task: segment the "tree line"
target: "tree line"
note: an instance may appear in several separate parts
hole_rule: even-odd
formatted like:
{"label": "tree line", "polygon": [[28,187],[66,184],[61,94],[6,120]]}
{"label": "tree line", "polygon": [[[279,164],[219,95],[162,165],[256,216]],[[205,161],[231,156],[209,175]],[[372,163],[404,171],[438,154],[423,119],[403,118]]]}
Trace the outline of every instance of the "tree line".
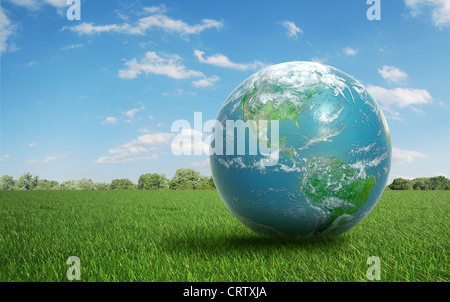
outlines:
{"label": "tree line", "polygon": [[[56,181],[43,179],[28,172],[23,174],[16,180],[12,176],[6,175],[0,177],[0,190],[137,190],[157,190],[161,189],[172,190],[208,190],[215,189],[213,178],[202,175],[198,171],[188,168],[182,168],[177,170],[173,178],[169,180],[164,174],[150,173],[144,174],[140,176],[137,184],[126,178],[112,180],[111,183],[93,182],[92,179],[68,180],[60,183]],[[392,190],[450,190],[450,180],[443,176],[438,176],[427,178],[417,178],[412,180],[401,178],[397,178],[385,189]]]}
{"label": "tree line", "polygon": [[93,182],[92,179],[68,180],[60,183],[53,180],[42,179],[28,172],[23,174],[16,180],[11,176],[7,175],[0,176],[0,190],[157,190],[161,189],[172,190],[211,190],[215,189],[213,178],[202,175],[196,170],[188,168],[182,168],[177,170],[173,178],[169,180],[164,174],[150,173],[144,174],[140,176],[137,184],[126,178],[112,180],[111,183],[97,182]]}
{"label": "tree line", "polygon": [[423,178],[417,178],[412,180],[401,178],[397,178],[386,188],[393,190],[450,190],[450,180],[443,176],[435,176],[437,177]]}

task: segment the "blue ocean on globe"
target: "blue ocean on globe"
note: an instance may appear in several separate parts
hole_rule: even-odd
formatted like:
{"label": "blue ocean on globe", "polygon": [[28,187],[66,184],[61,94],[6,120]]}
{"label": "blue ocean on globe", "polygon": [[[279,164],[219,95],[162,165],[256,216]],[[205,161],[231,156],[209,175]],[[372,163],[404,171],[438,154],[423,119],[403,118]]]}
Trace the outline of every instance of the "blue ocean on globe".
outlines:
{"label": "blue ocean on globe", "polygon": [[[216,152],[210,156],[211,171],[218,191],[225,204],[235,217],[252,230],[260,234],[285,237],[305,238],[319,236],[337,236],[351,229],[364,219],[374,207],[385,189],[390,169],[392,151],[389,131],[384,115],[376,102],[359,82],[343,72],[329,66],[312,62],[288,62],[265,68],[249,77],[234,90],[224,103],[215,119],[223,125],[223,132],[213,131],[211,138],[212,147],[218,142],[221,134],[225,150],[226,138],[232,137],[234,145],[234,154]],[[246,131],[245,154],[237,153],[238,135],[224,127],[228,121],[244,121],[248,127]],[[277,151],[270,154],[265,153],[249,154],[251,143],[256,143],[259,149],[270,147]],[[267,121],[268,128],[265,134],[248,121]],[[270,135],[274,121],[278,121],[278,138],[274,141]]]}

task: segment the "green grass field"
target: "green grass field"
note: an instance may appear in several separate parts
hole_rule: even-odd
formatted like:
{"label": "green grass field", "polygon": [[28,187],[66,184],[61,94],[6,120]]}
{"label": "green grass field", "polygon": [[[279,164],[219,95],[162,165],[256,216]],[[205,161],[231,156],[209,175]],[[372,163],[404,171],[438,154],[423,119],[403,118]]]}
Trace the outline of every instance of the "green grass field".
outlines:
{"label": "green grass field", "polygon": [[216,191],[0,191],[0,281],[66,281],[67,259],[71,256],[78,256],[81,261],[81,281],[333,281],[366,281],[367,259],[371,256],[379,256],[381,263],[381,281],[450,281],[448,256],[449,244],[449,217],[450,191],[386,191],[372,212],[362,222],[349,232],[336,238],[304,241],[280,240],[260,236],[245,228],[226,208]]}

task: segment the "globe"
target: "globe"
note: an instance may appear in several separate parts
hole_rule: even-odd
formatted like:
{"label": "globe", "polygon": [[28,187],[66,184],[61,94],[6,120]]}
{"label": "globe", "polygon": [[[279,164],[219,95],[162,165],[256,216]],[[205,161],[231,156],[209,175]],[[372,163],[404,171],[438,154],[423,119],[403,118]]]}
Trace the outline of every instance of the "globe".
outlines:
{"label": "globe", "polygon": [[[381,109],[361,83],[338,69],[322,64],[311,62],[288,62],[265,68],[249,77],[234,90],[223,104],[216,119],[216,126],[212,130],[210,147],[214,149],[210,156],[211,171],[217,190],[226,206],[236,218],[253,231],[264,235],[299,238],[341,235],[351,229],[364,219],[374,207],[381,196],[387,182],[392,154],[389,129]],[[245,138],[237,134],[239,125],[244,125]]]}

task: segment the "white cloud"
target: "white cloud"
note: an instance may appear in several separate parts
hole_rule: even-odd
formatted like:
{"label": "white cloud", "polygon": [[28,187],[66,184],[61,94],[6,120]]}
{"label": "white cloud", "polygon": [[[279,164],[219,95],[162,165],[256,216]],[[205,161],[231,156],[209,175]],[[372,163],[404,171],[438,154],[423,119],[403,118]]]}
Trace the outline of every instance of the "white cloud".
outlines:
{"label": "white cloud", "polygon": [[104,121],[103,120],[102,124],[116,124],[118,122],[117,118],[113,117],[106,117]]}
{"label": "white cloud", "polygon": [[8,0],[8,2],[12,3],[15,5],[19,6],[24,7],[30,10],[35,10],[39,9],[42,4],[42,1],[30,0]]}
{"label": "white cloud", "polygon": [[144,72],[147,76],[150,73],[158,75],[164,75],[174,79],[200,78],[191,83],[196,87],[210,87],[221,78],[215,76],[207,78],[203,72],[189,69],[181,63],[181,59],[178,55],[164,54],[159,55],[154,52],[147,52],[144,57],[144,58],[139,61],[135,58],[125,62],[127,69],[121,69],[118,73],[119,77],[123,79],[134,79]]}
{"label": "white cloud", "polygon": [[79,44],[66,45],[68,46],[63,47],[59,50],[64,51],[65,51],[69,50],[83,47],[83,44],[81,43],[77,43]]}
{"label": "white cloud", "polygon": [[358,52],[358,51],[350,47],[347,47],[343,49],[344,54],[346,54],[348,56],[355,56]]}
{"label": "white cloud", "polygon": [[434,175],[437,176],[443,176],[447,178],[448,178],[446,174],[442,172],[435,172]]}
{"label": "white cloud", "polygon": [[8,51],[13,51],[17,49],[15,45],[10,43],[8,40],[10,36],[15,34],[17,29],[17,25],[12,22],[5,13],[5,10],[0,5],[0,53]]}
{"label": "white cloud", "polygon": [[372,85],[368,85],[367,89],[376,100],[389,109],[393,106],[400,108],[404,108],[409,106],[416,105],[430,104],[433,100],[433,98],[427,90],[420,89],[406,88],[400,88],[388,89]]}
{"label": "white cloud", "polygon": [[212,28],[220,29],[223,25],[222,22],[211,19],[203,19],[201,24],[190,25],[180,20],[171,19],[165,15],[161,14],[156,14],[140,19],[137,27],[139,31],[145,32],[147,29],[156,28],[171,32],[176,32],[185,35],[198,34],[207,29]]}
{"label": "white cloud", "polygon": [[37,143],[35,142],[33,142],[29,144],[29,147],[33,147],[37,145]]}
{"label": "white cloud", "polygon": [[33,61],[28,62],[26,65],[25,63],[25,67],[31,67],[37,65],[37,63]]}
{"label": "white cloud", "polygon": [[101,164],[114,164],[131,162],[137,160],[156,159],[157,155],[153,154],[148,156],[137,156],[142,153],[146,153],[158,150],[161,146],[168,145],[175,134],[171,133],[157,133],[153,134],[147,134],[140,136],[135,140],[129,142],[119,146],[119,147],[109,150],[110,156],[106,156],[98,158],[94,163]]}
{"label": "white cloud", "polygon": [[149,13],[164,13],[168,10],[167,9],[164,4],[162,4],[158,6],[144,7],[143,10]]}
{"label": "white cloud", "polygon": [[159,55],[154,52],[147,52],[142,60],[139,62],[134,58],[126,62],[127,69],[119,70],[119,77],[123,79],[134,79],[143,72],[146,74],[151,73],[159,75],[165,75],[171,78],[178,79],[183,79],[193,77],[204,77],[204,75],[201,71],[190,70],[180,63],[181,58],[177,55]]}
{"label": "white cloud", "polygon": [[407,78],[408,77],[407,73],[394,66],[390,66],[384,65],[382,69],[378,69],[378,71],[383,78],[384,79],[388,82],[391,83],[399,84],[404,82]]}
{"label": "white cloud", "polygon": [[209,158],[207,158],[203,161],[199,162],[194,162],[188,165],[188,167],[195,168],[205,168],[210,166]]}
{"label": "white cloud", "polygon": [[143,106],[140,108],[136,108],[129,110],[123,113],[128,117],[131,118],[134,118],[134,115],[139,112],[145,109],[145,107]]}
{"label": "white cloud", "polygon": [[107,25],[103,25],[97,26],[92,23],[82,23],[80,24],[75,26],[69,27],[65,26],[62,28],[62,32],[63,31],[67,29],[80,35],[88,35],[106,32],[126,32],[130,28],[129,24],[125,24],[119,25],[115,24]]}
{"label": "white cloud", "polygon": [[214,76],[212,77],[200,79],[196,81],[192,81],[192,84],[196,87],[209,87],[213,86],[215,82],[216,82],[221,79],[217,76]]}
{"label": "white cloud", "polygon": [[425,111],[424,111],[413,106],[410,107],[410,108],[417,113],[424,114],[425,114]]}
{"label": "white cloud", "polygon": [[5,155],[4,156],[0,158],[0,162],[2,162],[7,161],[10,157],[11,156],[7,154]]}
{"label": "white cloud", "polygon": [[134,24],[127,23],[119,24],[99,25],[95,25],[92,23],[82,23],[75,26],[67,27],[69,26],[63,26],[62,31],[67,29],[82,35],[88,35],[106,32],[114,32],[135,35],[145,35],[147,30],[158,29],[169,32],[176,32],[183,36],[198,34],[207,29],[213,28],[220,29],[223,25],[221,21],[210,19],[204,19],[198,24],[190,25],[181,20],[173,19],[163,14],[164,10],[162,10],[161,7],[151,7],[144,8],[144,11],[152,15],[141,18]]}
{"label": "white cloud", "polygon": [[45,0],[43,1],[47,4],[49,4],[54,7],[59,8],[67,7],[68,6],[67,1],[68,0]]}
{"label": "white cloud", "polygon": [[[17,25],[10,20],[5,13],[5,9],[0,5],[0,52],[10,51],[14,51],[18,49],[14,44],[9,44],[7,41],[10,36],[16,33]],[[67,6],[66,0],[9,0],[7,1],[13,4],[22,7],[34,12],[39,10],[42,6],[49,5],[56,8],[58,14],[63,15]]]}
{"label": "white cloud", "polygon": [[51,155],[49,156],[48,156],[43,159],[42,158],[42,163],[47,164],[49,164],[51,162],[61,158],[66,157],[66,155]]}
{"label": "white cloud", "polygon": [[446,0],[405,0],[405,4],[410,10],[411,16],[416,17],[424,13],[430,14],[433,25],[439,28],[450,26],[450,1]]}
{"label": "white cloud", "polygon": [[176,91],[170,92],[166,92],[162,93],[162,95],[167,96],[175,97],[184,96],[194,96],[198,94],[194,91],[185,91],[182,89],[177,89]]}
{"label": "white cloud", "polygon": [[427,157],[426,155],[421,152],[415,151],[404,150],[397,148],[393,147],[392,150],[392,163],[397,164],[407,164],[411,163],[417,158],[423,158]]}
{"label": "white cloud", "polygon": [[136,161],[141,160],[153,160],[157,159],[158,155],[157,154],[153,154],[153,155],[146,156],[128,157],[123,158],[115,157],[102,157],[95,161],[96,164],[114,164],[127,163]]}
{"label": "white cloud", "polygon": [[36,11],[40,9],[45,5],[49,5],[56,8],[58,13],[62,15],[62,12],[63,14],[65,8],[68,7],[66,0],[9,0],[7,1],[15,5],[20,6],[32,11]]}
{"label": "white cloud", "polygon": [[291,38],[297,38],[299,33],[302,34],[303,32],[300,28],[296,26],[294,22],[290,21],[283,21],[282,24],[287,30],[287,36]]}
{"label": "white cloud", "polygon": [[49,164],[54,161],[58,160],[58,159],[66,157],[65,153],[60,155],[56,154],[54,155],[50,155],[41,160],[35,159],[26,160],[26,163],[30,164],[41,163],[48,165]]}
{"label": "white cloud", "polygon": [[231,62],[229,58],[221,54],[216,54],[205,58],[204,56],[204,52],[199,50],[195,50],[194,53],[197,58],[198,58],[199,62],[221,67],[239,70],[257,69],[265,66],[265,64],[261,62],[257,61],[252,62],[254,63],[250,63],[244,64]]}
{"label": "white cloud", "polygon": [[322,58],[315,57],[311,58],[311,61],[317,63],[323,64],[327,62],[328,60],[328,58],[326,57]]}
{"label": "white cloud", "polygon": [[410,180],[412,180],[418,177],[407,176],[399,175],[400,174],[396,174],[392,176],[390,176],[391,181],[390,179],[390,183],[392,183],[393,180],[399,178]]}
{"label": "white cloud", "polygon": [[194,129],[188,128],[184,129],[183,127],[180,132],[176,134],[176,137],[172,141],[171,145],[171,149],[173,154],[177,155],[186,154],[184,155],[201,154],[208,154],[209,150],[209,141],[205,140],[204,139],[207,135]]}

